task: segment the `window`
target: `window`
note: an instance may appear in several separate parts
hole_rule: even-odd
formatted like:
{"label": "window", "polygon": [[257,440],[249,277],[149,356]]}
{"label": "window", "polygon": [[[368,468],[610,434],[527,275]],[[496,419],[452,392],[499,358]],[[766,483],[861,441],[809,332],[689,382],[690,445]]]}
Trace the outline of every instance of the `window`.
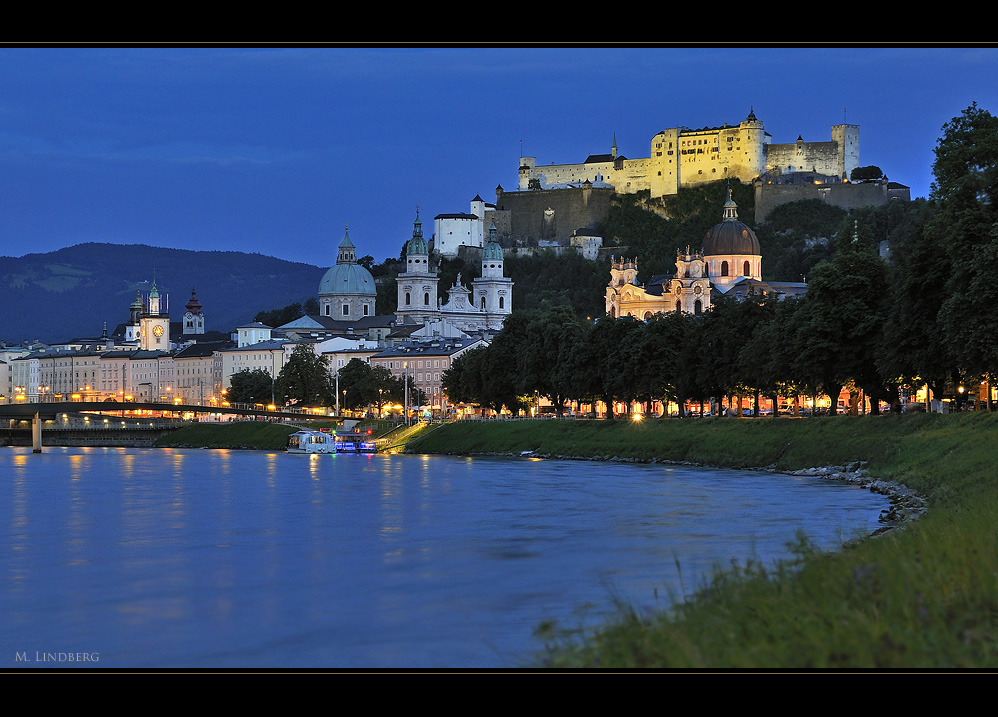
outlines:
{"label": "window", "polygon": [[724,277],[728,276],[729,269],[727,261],[723,261],[721,264],[720,276]]}
{"label": "window", "polygon": [[499,309],[503,309],[504,307],[504,297],[500,296],[499,299]]}
{"label": "window", "polygon": [[694,304],[694,313],[699,316],[702,312],[702,302],[698,299],[697,299]]}
{"label": "window", "polygon": [[342,307],[342,315],[345,316],[349,316],[350,311],[349,310],[349,305],[347,304],[343,304]]}
{"label": "window", "polygon": [[743,274],[744,276],[748,276],[751,274],[750,269],[750,265],[749,261],[745,261],[743,267]]}
{"label": "window", "polygon": [[429,306],[430,303],[429,294],[427,291],[425,294],[424,292],[424,306]]}
{"label": "window", "polygon": [[486,299],[484,295],[483,297],[482,295],[480,305],[481,303],[481,310],[485,311],[486,307]]}
{"label": "window", "polygon": [[405,296],[405,303],[406,307],[411,305],[411,300],[410,293],[406,291]]}
{"label": "window", "polygon": [[369,305],[365,303],[363,306],[363,315],[368,317],[369,313]]}

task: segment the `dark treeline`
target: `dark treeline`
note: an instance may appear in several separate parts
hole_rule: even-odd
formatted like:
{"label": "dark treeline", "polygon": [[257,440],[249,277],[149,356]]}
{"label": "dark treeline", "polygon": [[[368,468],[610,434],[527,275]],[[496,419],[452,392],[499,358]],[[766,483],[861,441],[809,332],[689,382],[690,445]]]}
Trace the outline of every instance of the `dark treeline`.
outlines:
{"label": "dark treeline", "polygon": [[[809,291],[798,299],[715,300],[711,310],[699,316],[670,313],[644,322],[629,318],[588,321],[567,301],[513,312],[491,346],[462,355],[445,375],[445,387],[452,401],[478,404],[496,410],[521,408],[536,395],[547,397],[560,412],[572,402],[643,402],[666,399],[681,404],[741,396],[830,396],[833,407],[841,391],[848,388],[854,407],[863,391],[876,412],[879,400],[895,402],[900,387],[928,385],[935,398],[951,395],[960,403],[998,372],[998,287],[993,274],[998,259],[998,119],[974,104],[946,125],[935,149],[934,180],[929,198],[845,211],[819,207],[793,207],[773,216],[759,235],[765,259],[769,251],[779,257],[777,266],[764,271],[773,279],[796,280],[805,275]],[[675,258],[675,237],[648,243],[649,260],[641,266],[666,273],[665,260]],[[885,239],[890,246],[889,260],[882,259],[878,248]],[[706,229],[721,215],[715,212]]]}

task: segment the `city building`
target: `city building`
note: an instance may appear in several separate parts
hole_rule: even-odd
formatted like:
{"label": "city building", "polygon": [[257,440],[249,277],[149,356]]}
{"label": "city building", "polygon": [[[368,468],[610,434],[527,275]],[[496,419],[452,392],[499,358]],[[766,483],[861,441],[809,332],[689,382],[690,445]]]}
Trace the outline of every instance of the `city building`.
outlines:
{"label": "city building", "polygon": [[408,342],[388,348],[371,356],[370,363],[373,367],[381,366],[388,370],[397,378],[409,377],[413,385],[425,394],[427,403],[423,408],[438,412],[447,413],[449,406],[447,398],[442,388],[442,376],[456,358],[470,350],[488,345],[483,338],[439,338],[427,341],[418,341]]}

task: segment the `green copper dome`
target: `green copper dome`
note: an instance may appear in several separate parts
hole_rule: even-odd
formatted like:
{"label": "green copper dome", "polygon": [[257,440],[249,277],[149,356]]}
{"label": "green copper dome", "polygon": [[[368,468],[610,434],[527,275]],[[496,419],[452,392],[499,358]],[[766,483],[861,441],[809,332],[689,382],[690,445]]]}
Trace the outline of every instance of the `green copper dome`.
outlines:
{"label": "green copper dome", "polygon": [[493,221],[490,227],[489,232],[489,238],[484,247],[482,258],[483,262],[488,261],[503,261],[503,251],[501,246],[497,240],[497,230]]}
{"label": "green copper dome", "polygon": [[503,261],[503,248],[496,242],[489,241],[484,247],[482,255],[482,261]]}
{"label": "green copper dome", "polygon": [[374,279],[371,273],[361,265],[353,263],[336,264],[328,270],[320,282],[318,295],[347,294],[362,294],[375,296],[377,292]]}
{"label": "green copper dome", "polygon": [[320,296],[342,294],[375,296],[377,292],[373,276],[366,268],[355,261],[355,246],[346,234],[339,244],[337,263],[327,271],[320,282],[318,293]]}

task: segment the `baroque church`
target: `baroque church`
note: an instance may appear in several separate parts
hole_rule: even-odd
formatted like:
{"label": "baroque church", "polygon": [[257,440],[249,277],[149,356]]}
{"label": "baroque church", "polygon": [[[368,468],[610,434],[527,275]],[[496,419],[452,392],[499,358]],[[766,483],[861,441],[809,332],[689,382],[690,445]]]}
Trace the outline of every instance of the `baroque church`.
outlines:
{"label": "baroque church", "polygon": [[398,303],[396,315],[399,324],[428,324],[441,321],[465,332],[476,332],[484,330],[498,331],[507,315],[512,311],[512,280],[504,276],[503,251],[496,238],[496,228],[494,224],[490,227],[489,236],[482,249],[482,275],[472,280],[470,291],[463,283],[459,273],[454,285],[447,289],[447,301],[443,304],[438,296],[438,269],[431,266],[429,245],[422,234],[421,223],[417,212],[412,236],[405,247],[406,263],[405,271],[398,275]]}
{"label": "baroque church", "polygon": [[455,336],[500,330],[504,319],[512,310],[512,280],[504,276],[503,251],[496,238],[496,228],[492,226],[482,250],[482,276],[472,279],[470,289],[462,282],[461,275],[447,291],[446,303],[440,296],[438,268],[433,264],[428,241],[423,237],[421,221],[417,210],[412,236],[405,244],[405,270],[398,275],[397,309],[394,315],[375,316],[377,289],[375,278],[367,268],[356,262],[356,247],[346,232],[338,246],[336,263],[325,274],[319,284],[318,296],[320,311],[319,316],[304,316],[278,328],[289,331],[329,331],[360,335],[366,334],[381,341],[391,336]]}
{"label": "baroque church", "polygon": [[744,301],[750,294],[762,297],[775,295],[781,298],[803,294],[807,287],[803,282],[765,282],[762,278],[762,259],[759,241],[754,231],[738,220],[737,205],[733,200],[729,189],[721,221],[707,232],[700,248],[692,251],[689,246],[677,252],[676,273],[652,277],[646,285],[637,284],[637,260],[611,259],[611,279],[605,292],[606,313],[614,317],[631,316],[645,321],[655,314],[675,311],[697,314],[707,311],[719,296],[728,296]]}

